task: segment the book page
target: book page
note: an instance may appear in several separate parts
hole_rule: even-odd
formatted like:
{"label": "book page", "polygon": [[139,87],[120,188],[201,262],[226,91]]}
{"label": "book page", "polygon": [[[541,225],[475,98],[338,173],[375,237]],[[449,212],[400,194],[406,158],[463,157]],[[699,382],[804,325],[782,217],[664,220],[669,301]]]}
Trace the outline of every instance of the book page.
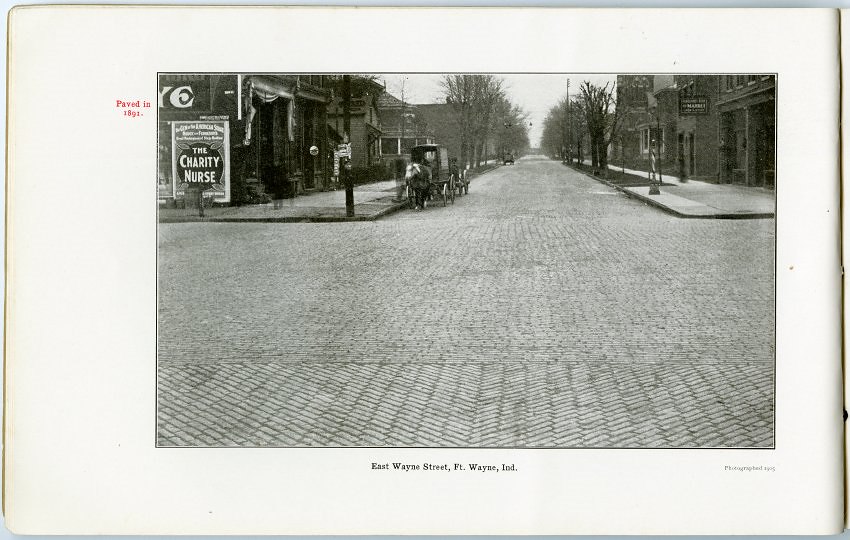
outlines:
{"label": "book page", "polygon": [[[841,220],[842,276],[845,291],[847,287],[846,261],[848,250],[848,231],[846,207],[847,193],[843,180],[844,176],[844,167],[847,162],[847,144],[842,141],[847,141],[847,122],[841,121],[841,132],[842,144],[841,148],[842,164],[842,180],[841,199],[842,205]],[[847,449],[850,436],[845,426],[844,434],[844,528],[847,529],[850,518],[850,504],[847,500],[847,482],[848,478],[847,465]],[[847,397],[850,393],[850,381],[847,377],[846,360],[843,375],[844,385],[844,405],[845,425],[846,427],[846,417],[848,408]],[[850,103],[847,93],[841,91],[841,107],[843,116]],[[841,40],[841,56],[843,65],[847,58],[850,51],[846,42]],[[841,9],[841,16],[842,29],[847,29],[848,13],[847,9]],[[842,320],[842,328],[844,332],[844,343],[847,344],[848,330]],[[847,312],[848,302],[846,294],[842,294],[844,308],[843,313]],[[844,85],[844,73],[842,67],[842,77],[841,84]],[[846,344],[842,350],[842,359],[845,355]]]}
{"label": "book page", "polygon": [[843,530],[842,478],[838,12],[834,10],[617,10],[425,8],[44,7],[16,8],[9,25],[8,279],[4,506],[9,529],[22,534],[819,534]]}

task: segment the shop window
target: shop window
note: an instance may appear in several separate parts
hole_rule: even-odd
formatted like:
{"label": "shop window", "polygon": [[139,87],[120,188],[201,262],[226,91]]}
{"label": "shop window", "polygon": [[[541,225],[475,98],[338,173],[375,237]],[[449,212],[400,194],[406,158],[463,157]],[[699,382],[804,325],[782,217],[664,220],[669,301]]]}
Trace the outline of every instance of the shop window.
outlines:
{"label": "shop window", "polygon": [[727,91],[731,91],[734,87],[734,76],[730,75],[726,75],[728,76],[725,76],[725,90]]}
{"label": "shop window", "polygon": [[736,87],[740,87],[744,86],[746,80],[746,76],[744,75],[738,75],[736,76],[735,85]]}

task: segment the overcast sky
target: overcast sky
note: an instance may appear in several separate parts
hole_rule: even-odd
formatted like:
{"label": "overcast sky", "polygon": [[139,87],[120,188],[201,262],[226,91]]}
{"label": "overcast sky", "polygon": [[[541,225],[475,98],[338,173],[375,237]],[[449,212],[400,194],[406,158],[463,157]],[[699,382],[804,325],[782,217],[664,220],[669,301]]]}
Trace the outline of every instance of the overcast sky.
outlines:
{"label": "overcast sky", "polygon": [[[595,84],[602,84],[616,80],[616,75],[589,74],[495,74],[505,80],[505,88],[510,99],[529,114],[530,130],[530,139],[532,146],[537,146],[542,133],[543,122],[550,108],[566,95],[568,78],[570,82],[570,94],[573,96],[582,80],[589,80]],[[387,74],[381,76],[386,83],[387,91],[396,97],[401,98],[401,87],[404,82],[405,101],[412,103],[445,103],[444,92],[441,86],[442,74]]]}

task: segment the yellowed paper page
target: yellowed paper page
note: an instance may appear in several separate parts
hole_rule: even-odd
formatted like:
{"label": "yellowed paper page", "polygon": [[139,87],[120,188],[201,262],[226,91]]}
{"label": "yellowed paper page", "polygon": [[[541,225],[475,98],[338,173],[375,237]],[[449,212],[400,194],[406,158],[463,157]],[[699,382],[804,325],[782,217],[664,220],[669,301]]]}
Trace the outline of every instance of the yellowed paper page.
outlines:
{"label": "yellowed paper page", "polygon": [[[16,8],[9,22],[8,268],[4,503],[8,527],[21,534],[827,534],[843,530],[839,171],[838,10],[572,10],[568,9],[46,6]],[[570,81],[569,123],[582,92],[615,84],[635,90],[620,107],[631,137],[600,142],[611,168],[593,162],[588,136],[580,147],[587,164],[563,164],[568,151],[541,142],[551,102],[521,101],[529,80],[542,96],[553,80]],[[446,76],[493,75],[524,113],[494,125],[489,149],[460,150],[439,133],[460,116],[429,117],[431,128],[404,124],[393,133],[391,115],[460,114],[463,98],[446,98]],[[469,193],[412,200],[418,208],[365,216],[398,196],[393,181],[352,189],[356,221],[345,221],[345,191],[337,189],[350,151],[353,175],[393,156],[431,168],[438,186],[448,185],[449,156],[470,173]],[[398,101],[372,107],[369,91],[358,90],[347,128],[342,103],[346,75],[369,74]],[[209,191],[203,220],[191,197],[200,184]],[[446,153],[413,154],[413,146],[438,142]],[[249,185],[257,198],[240,208],[221,201],[245,196]],[[530,137],[527,146],[510,138],[518,129]],[[616,161],[630,147],[636,159]]]}

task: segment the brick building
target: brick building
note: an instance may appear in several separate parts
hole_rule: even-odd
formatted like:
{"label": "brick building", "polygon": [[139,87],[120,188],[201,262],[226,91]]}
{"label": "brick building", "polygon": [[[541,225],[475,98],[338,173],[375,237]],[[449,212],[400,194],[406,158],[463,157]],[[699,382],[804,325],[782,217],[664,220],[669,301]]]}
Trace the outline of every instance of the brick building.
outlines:
{"label": "brick building", "polygon": [[618,75],[620,133],[611,150],[611,162],[640,170],[648,170],[648,150],[656,137],[660,137],[662,170],[668,174],[705,181],[772,188],[775,183],[775,76],[769,75]]}
{"label": "brick building", "polygon": [[719,182],[719,167],[720,137],[718,121],[717,102],[719,97],[721,77],[716,75],[677,75],[675,79],[679,97],[679,103],[676,147],[678,164],[677,174],[681,177],[713,182]]}
{"label": "brick building", "polygon": [[[622,123],[620,129],[621,141],[630,141],[618,155],[616,151],[617,141],[615,137],[612,153],[614,158],[625,159],[625,166],[647,171],[650,166],[650,151],[659,153],[662,171],[671,173],[676,162],[676,139],[678,115],[677,111],[678,99],[674,77],[670,75],[655,75],[653,76],[618,76],[618,82],[621,77],[626,77],[625,83],[632,83],[626,88],[625,107],[621,104]],[[638,93],[643,91],[643,97]]]}
{"label": "brick building", "polygon": [[[454,110],[452,105],[444,103],[436,103],[432,104],[421,104],[417,105],[419,116],[423,122],[427,127],[428,131],[432,133],[436,142],[446,148],[449,156],[459,160],[462,154],[461,149],[461,138]],[[467,157],[471,160],[472,156]]]}
{"label": "brick building", "polygon": [[381,111],[382,123],[382,132],[380,140],[381,153],[387,160],[402,159],[406,160],[409,156],[410,150],[414,145],[433,143],[435,139],[434,134],[427,129],[426,123],[419,114],[419,106],[405,102],[388,93],[384,93],[378,99],[378,105]]}
{"label": "brick building", "polygon": [[611,152],[610,161],[620,164],[624,162],[626,167],[636,167],[642,160],[645,146],[644,137],[644,128],[649,120],[649,112],[650,98],[653,88],[653,75],[617,75],[617,98],[619,129],[618,135],[613,142]]}
{"label": "brick building", "polygon": [[720,182],[730,183],[771,188],[775,187],[775,93],[776,81],[773,75],[750,75],[726,75],[722,77],[717,104],[719,125],[719,139]]}

